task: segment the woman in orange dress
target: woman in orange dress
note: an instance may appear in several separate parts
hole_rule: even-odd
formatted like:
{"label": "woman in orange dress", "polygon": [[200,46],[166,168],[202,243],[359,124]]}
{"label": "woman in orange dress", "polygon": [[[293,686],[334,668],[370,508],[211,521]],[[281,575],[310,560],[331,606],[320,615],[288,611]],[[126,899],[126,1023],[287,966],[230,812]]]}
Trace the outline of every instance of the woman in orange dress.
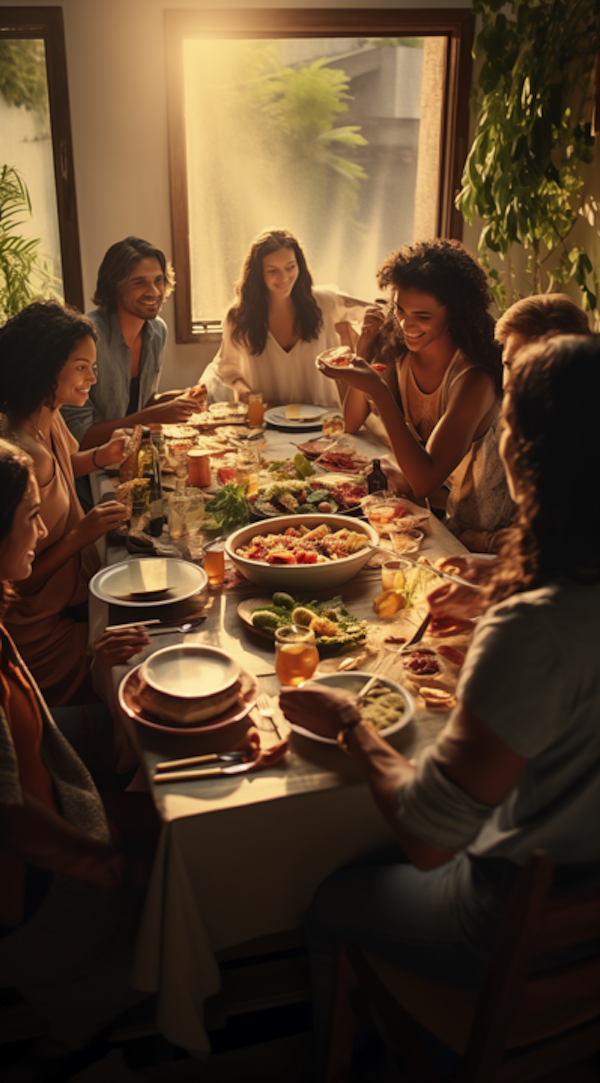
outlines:
{"label": "woman in orange dress", "polygon": [[5,414],[2,433],[31,454],[40,491],[41,511],[48,532],[37,543],[33,570],[11,610],[7,627],[51,706],[77,701],[90,668],[87,616],[76,608],[87,602],[89,580],[101,564],[94,542],[126,517],[125,507],[111,500],[84,515],[75,490],[75,478],[123,458],[126,434],[119,430],[102,446],[81,453],[59,412],[63,404],[82,406],[95,379],[96,332],[92,323],[81,315],[54,302],[31,303],[0,330],[0,408]]}

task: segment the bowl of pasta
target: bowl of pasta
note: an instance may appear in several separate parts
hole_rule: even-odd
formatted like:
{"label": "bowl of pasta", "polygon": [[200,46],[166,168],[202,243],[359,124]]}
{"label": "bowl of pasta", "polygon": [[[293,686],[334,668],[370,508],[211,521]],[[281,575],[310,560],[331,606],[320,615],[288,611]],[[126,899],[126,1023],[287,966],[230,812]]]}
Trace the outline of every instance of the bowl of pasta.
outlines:
{"label": "bowl of pasta", "polygon": [[238,530],[229,537],[226,544],[227,554],[246,578],[260,586],[272,590],[281,588],[292,593],[323,590],[330,591],[353,578],[369,559],[372,544],[379,542],[377,532],[367,522],[351,520],[341,515],[326,514],[310,516],[293,514],[250,524]]}

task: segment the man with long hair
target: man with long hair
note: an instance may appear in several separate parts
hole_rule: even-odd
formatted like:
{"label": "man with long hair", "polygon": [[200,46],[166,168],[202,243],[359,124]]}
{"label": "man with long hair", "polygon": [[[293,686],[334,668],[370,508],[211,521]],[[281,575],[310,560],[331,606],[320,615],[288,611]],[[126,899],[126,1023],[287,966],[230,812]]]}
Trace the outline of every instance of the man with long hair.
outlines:
{"label": "man with long hair", "polygon": [[81,407],[66,406],[63,411],[66,422],[84,450],[108,440],[115,427],[140,424],[184,422],[198,408],[196,396],[180,390],[157,393],[168,329],[159,314],[164,301],[175,288],[174,269],[161,250],[145,240],[131,236],[112,245],[101,262],[93,302],[97,306],[89,315],[98,332],[97,355],[97,381],[90,393],[88,403]]}

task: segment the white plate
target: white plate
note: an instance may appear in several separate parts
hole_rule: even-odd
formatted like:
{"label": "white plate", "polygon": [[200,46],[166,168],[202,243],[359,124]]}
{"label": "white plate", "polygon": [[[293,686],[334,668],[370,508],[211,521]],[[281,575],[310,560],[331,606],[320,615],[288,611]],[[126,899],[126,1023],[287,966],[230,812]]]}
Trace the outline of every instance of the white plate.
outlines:
{"label": "white plate", "polygon": [[273,427],[290,431],[313,431],[322,429],[322,417],[326,414],[332,412],[334,408],[317,407],[309,404],[300,404],[299,409],[300,418],[310,418],[315,420],[302,421],[297,419],[286,418],[286,406],[273,407],[265,411],[264,420]]}
{"label": "white plate", "polygon": [[132,598],[132,593],[140,589],[142,582],[138,566],[149,558],[135,558],[100,570],[91,580],[89,586],[92,594],[105,603],[126,607],[163,606],[192,597],[207,586],[208,578],[203,569],[189,562],[166,557],[167,571],[167,591],[159,596],[155,594],[145,597],[138,595]]}
{"label": "white plate", "polygon": [[[312,681],[334,687],[353,695],[357,694],[372,674],[359,671],[341,672],[311,678]],[[413,699],[403,687],[391,679],[384,676],[378,676],[378,680],[389,687],[391,691],[398,693],[404,698],[406,706],[401,718],[393,725],[378,731],[381,736],[386,738],[396,733],[405,726],[412,719],[415,708]],[[290,728],[300,735],[321,743],[336,745],[336,740],[324,737],[290,722]]]}
{"label": "white plate", "polygon": [[220,649],[207,646],[178,644],[155,652],[142,664],[140,675],[153,689],[167,695],[182,698],[190,698],[207,697],[224,691],[231,687],[239,677],[240,665],[229,655]]}

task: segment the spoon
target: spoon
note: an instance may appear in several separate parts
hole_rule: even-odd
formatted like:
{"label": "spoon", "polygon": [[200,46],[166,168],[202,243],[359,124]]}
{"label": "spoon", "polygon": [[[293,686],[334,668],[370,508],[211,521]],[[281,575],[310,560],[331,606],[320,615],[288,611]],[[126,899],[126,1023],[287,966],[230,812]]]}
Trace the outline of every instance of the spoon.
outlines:
{"label": "spoon", "polygon": [[147,631],[148,636],[158,635],[156,634],[186,633],[194,629],[204,622],[207,618],[207,614],[201,614],[200,616],[191,619],[179,625],[170,626],[168,625],[162,625],[159,627],[153,627]]}

